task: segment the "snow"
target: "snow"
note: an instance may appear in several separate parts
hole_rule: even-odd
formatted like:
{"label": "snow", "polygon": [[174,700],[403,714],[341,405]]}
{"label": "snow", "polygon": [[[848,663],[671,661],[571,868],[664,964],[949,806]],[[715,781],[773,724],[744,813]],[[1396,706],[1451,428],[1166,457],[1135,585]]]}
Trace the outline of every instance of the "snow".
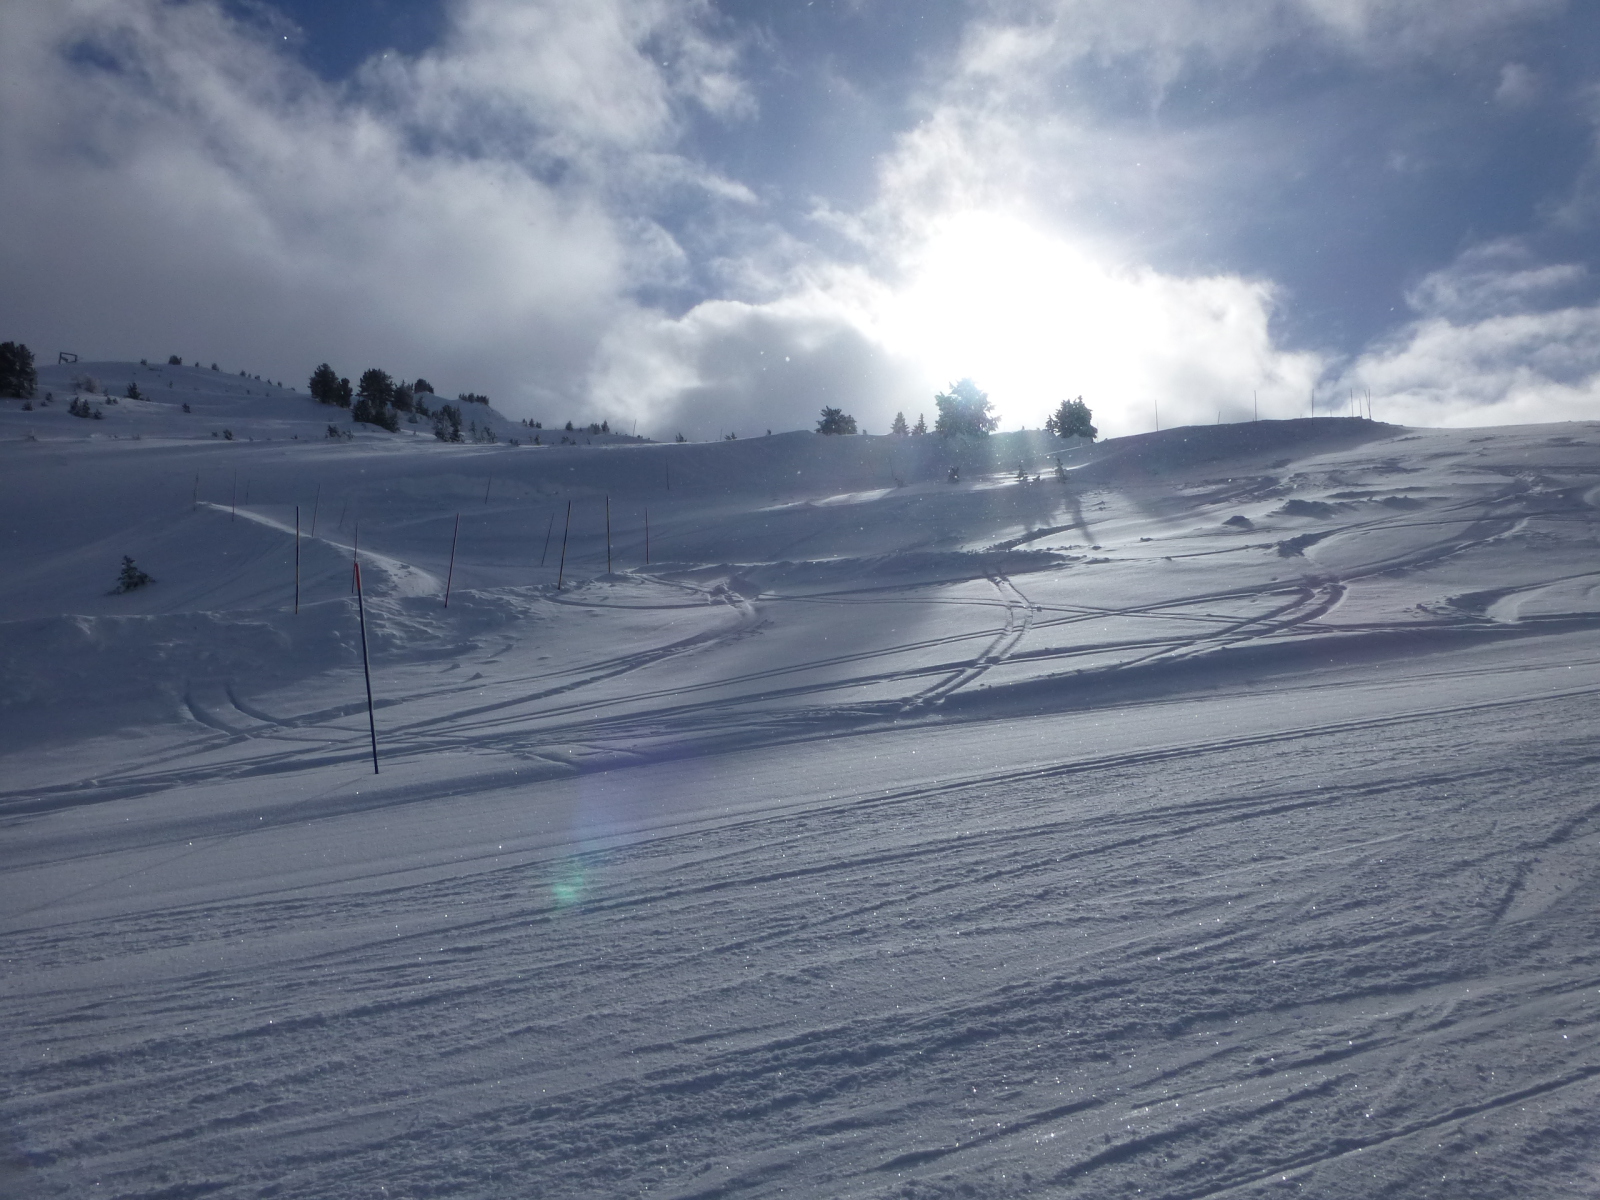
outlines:
{"label": "snow", "polygon": [[[959,448],[938,440],[786,434],[713,444],[446,445],[408,431],[326,438],[329,408],[219,372],[82,363],[40,371],[51,409],[0,401],[6,575],[0,578],[0,1013],[10,1054],[0,1113],[0,1193],[9,1196],[1142,1196],[1591,1196],[1600,1188],[1599,762],[1593,713],[1600,690],[1600,425],[1432,431],[1329,418],[1175,430],[1064,450],[1032,432]],[[123,400],[96,423],[65,414],[72,374],[171,381],[192,406]],[[350,562],[358,524],[382,770],[372,773]],[[158,582],[111,596],[124,554]],[[295,506],[300,506],[300,609],[294,612]]]}

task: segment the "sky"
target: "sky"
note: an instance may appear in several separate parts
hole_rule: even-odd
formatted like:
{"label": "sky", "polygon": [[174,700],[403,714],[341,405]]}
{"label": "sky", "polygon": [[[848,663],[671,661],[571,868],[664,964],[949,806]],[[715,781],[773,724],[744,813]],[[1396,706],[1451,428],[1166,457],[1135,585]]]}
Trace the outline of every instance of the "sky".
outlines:
{"label": "sky", "polygon": [[183,356],[303,386],[315,364],[427,378],[441,394],[484,392],[506,413],[551,422],[602,420],[660,438],[810,428],[823,404],[844,407],[869,433],[934,410],[933,394],[967,376],[990,394],[1005,428],[1038,427],[1059,400],[1083,396],[1104,435],[1191,423],[1355,411],[1410,424],[1466,426],[1600,417],[1600,6],[1549,0],[932,0],[768,0],[9,0],[0,13],[0,337],[28,343],[41,360]]}

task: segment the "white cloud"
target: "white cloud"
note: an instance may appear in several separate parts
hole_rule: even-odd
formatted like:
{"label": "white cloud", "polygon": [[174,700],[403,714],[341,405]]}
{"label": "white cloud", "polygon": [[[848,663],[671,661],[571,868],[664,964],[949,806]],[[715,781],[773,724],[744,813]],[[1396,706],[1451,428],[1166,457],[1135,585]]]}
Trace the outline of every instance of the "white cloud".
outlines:
{"label": "white cloud", "polygon": [[181,354],[221,360],[298,382],[323,357],[351,374],[376,363],[400,375],[426,374],[447,389],[487,391],[512,409],[580,408],[595,349],[633,309],[636,288],[681,276],[684,252],[650,215],[650,200],[676,188],[711,197],[709,203],[749,203],[749,194],[675,152],[679,111],[696,104],[735,114],[743,103],[729,52],[698,27],[706,6],[605,0],[524,5],[507,0],[466,0],[443,48],[420,59],[373,62],[351,88],[325,86],[277,48],[282,35],[229,19],[215,3],[166,4],[155,0],[71,0],[10,5],[0,11],[0,72],[8,91],[0,118],[0,257],[6,278],[29,283],[0,302],[8,336],[103,355]]}
{"label": "white cloud", "polygon": [[1568,420],[1600,413],[1600,307],[1589,306],[1494,317],[1460,324],[1436,316],[1419,322],[1388,344],[1366,354],[1351,367],[1345,385],[1371,389],[1376,418],[1397,423],[1457,427]]}

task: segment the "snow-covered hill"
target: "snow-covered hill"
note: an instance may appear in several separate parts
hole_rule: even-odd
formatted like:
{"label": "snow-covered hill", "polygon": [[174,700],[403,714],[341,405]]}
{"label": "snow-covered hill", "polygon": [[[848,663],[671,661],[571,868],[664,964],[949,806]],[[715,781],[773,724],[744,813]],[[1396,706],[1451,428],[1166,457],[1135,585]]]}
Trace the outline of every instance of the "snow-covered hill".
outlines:
{"label": "snow-covered hill", "polygon": [[[1600,685],[1600,425],[1429,432],[1332,419],[1181,429],[1085,447],[1014,433],[979,444],[799,433],[712,444],[509,445],[443,445],[427,429],[327,438],[328,408],[239,376],[165,366],[130,376],[151,399],[111,405],[100,422],[65,415],[61,372],[49,410],[0,400],[5,575],[0,577],[1,1016],[10,1042],[0,1193],[22,1196],[1222,1196],[1582,1196],[1600,1187],[1594,708]],[[373,775],[351,565],[359,540],[381,772]],[[125,555],[157,582],[110,595]],[[120,393],[128,364],[76,364]]]}

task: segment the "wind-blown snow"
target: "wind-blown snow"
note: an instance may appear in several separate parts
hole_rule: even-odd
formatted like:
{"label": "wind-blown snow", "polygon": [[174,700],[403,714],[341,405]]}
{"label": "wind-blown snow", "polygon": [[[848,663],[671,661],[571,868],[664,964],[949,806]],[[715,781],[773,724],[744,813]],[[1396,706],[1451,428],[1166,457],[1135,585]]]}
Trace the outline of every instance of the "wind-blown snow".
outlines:
{"label": "wind-blown snow", "polygon": [[[1086,447],[1019,433],[960,448],[939,440],[789,435],[701,445],[447,446],[410,432],[327,439],[328,411],[299,396],[183,369],[193,412],[125,399],[97,422],[64,413],[75,367],[41,371],[51,408],[0,402],[4,556],[0,636],[0,1013],[10,1054],[0,1117],[0,1193],[9,1196],[1142,1196],[1590,1196],[1600,1189],[1600,799],[1594,711],[1600,692],[1600,425],[1425,432],[1333,418],[1182,429]],[[382,774],[370,764],[351,560],[358,524]],[[111,595],[124,554],[158,582]],[[300,609],[294,613],[295,506],[299,506]]]}

